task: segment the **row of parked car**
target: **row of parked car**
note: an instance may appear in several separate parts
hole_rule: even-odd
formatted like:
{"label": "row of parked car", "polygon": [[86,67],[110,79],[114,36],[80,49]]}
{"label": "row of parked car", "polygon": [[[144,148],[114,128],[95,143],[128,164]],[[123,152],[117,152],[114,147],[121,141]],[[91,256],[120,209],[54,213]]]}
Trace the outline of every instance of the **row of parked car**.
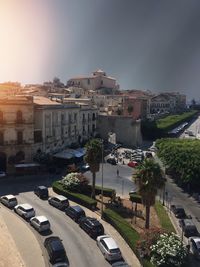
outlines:
{"label": "row of parked car", "polygon": [[187,215],[184,209],[181,205],[171,205],[171,209],[175,216],[175,217],[179,219],[179,225],[182,231],[182,234],[186,237],[188,238],[188,245],[190,246],[190,250],[192,254],[193,254],[195,258],[200,260],[200,235],[195,224],[193,223],[192,218],[190,215]]}
{"label": "row of parked car", "polygon": [[[49,198],[48,189],[44,186],[38,186],[34,191],[35,194],[42,199],[48,199],[48,203],[53,206],[59,209],[64,211],[66,215],[73,219],[88,235],[94,239],[96,239],[97,245],[104,256],[106,260],[113,262],[113,261],[117,261],[112,264],[113,267],[129,267],[122,259],[122,255],[120,250],[114,239],[104,233],[104,228],[102,224],[95,218],[87,217],[84,210],[78,205],[70,206],[67,198],[61,195],[57,195]],[[50,231],[51,226],[49,220],[43,215],[35,216],[35,211],[33,207],[27,203],[23,204],[18,204],[17,198],[12,195],[5,195],[0,198],[0,202],[6,206],[11,209],[23,218],[30,221],[30,225],[34,227],[39,233],[46,231],[52,232]],[[62,266],[68,266],[65,248],[64,247],[60,238],[56,236],[50,236],[44,240],[44,245],[47,250],[51,264],[57,264],[54,266],[59,266],[58,263],[62,262]]]}

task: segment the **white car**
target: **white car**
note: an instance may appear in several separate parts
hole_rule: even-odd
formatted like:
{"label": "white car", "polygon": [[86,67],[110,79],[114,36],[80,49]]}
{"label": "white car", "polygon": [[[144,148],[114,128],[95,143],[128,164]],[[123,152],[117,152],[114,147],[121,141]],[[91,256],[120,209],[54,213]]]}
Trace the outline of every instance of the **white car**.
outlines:
{"label": "white car", "polygon": [[200,260],[200,237],[191,237],[188,239],[188,243],[190,246],[190,250],[192,254],[193,254],[196,259]]}
{"label": "white car", "polygon": [[16,205],[14,208],[14,211],[18,214],[25,219],[29,219],[35,216],[35,211],[31,205],[27,204],[18,204],[20,205]]}
{"label": "white car", "polygon": [[97,236],[97,244],[98,246],[105,258],[106,259],[109,261],[118,260],[122,258],[121,252],[118,246],[113,238],[107,235]]}
{"label": "white car", "polygon": [[11,195],[6,195],[1,197],[0,200],[1,204],[2,203],[9,208],[13,208],[18,204],[17,200],[15,196],[10,194]]}
{"label": "white car", "polygon": [[30,224],[39,232],[47,231],[50,230],[50,223],[48,219],[44,216],[34,216],[36,217],[32,217],[30,220]]}

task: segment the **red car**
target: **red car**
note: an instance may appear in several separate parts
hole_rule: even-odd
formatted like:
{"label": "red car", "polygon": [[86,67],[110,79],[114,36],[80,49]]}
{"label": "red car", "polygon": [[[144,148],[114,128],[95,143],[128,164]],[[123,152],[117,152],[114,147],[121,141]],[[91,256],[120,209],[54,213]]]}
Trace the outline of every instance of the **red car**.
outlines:
{"label": "red car", "polygon": [[138,162],[134,161],[130,161],[128,164],[128,166],[134,168],[134,167],[138,166]]}

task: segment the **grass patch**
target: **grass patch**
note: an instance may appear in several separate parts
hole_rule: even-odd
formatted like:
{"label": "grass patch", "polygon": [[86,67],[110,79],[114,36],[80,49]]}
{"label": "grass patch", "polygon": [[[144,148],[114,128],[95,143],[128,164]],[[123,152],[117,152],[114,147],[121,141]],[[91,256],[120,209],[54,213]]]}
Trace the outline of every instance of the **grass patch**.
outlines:
{"label": "grass patch", "polygon": [[162,204],[158,201],[156,201],[155,205],[155,209],[157,213],[158,217],[160,221],[160,223],[163,229],[169,232],[173,232],[176,233],[176,232],[166,211]]}

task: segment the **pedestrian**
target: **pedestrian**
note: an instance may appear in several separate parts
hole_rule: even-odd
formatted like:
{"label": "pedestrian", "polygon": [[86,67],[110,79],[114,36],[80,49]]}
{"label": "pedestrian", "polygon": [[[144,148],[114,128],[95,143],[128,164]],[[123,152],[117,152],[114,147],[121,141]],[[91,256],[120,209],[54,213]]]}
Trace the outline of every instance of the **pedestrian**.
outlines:
{"label": "pedestrian", "polygon": [[117,168],[117,177],[119,177],[119,170]]}

